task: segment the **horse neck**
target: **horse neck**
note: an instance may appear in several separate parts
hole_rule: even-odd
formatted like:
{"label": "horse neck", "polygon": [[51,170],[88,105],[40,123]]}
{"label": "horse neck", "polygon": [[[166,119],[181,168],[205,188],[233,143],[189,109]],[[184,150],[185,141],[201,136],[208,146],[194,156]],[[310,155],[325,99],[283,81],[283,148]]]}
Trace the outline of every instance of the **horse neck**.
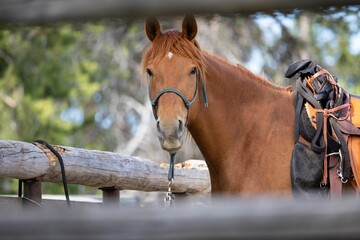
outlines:
{"label": "horse neck", "polygon": [[[227,174],[231,174],[228,168],[232,165],[240,165],[232,161],[244,161],[247,157],[244,149],[252,148],[255,144],[260,144],[256,139],[266,141],[268,131],[272,131],[272,125],[283,126],[287,126],[284,138],[290,142],[292,137],[293,113],[293,108],[290,91],[287,91],[283,88],[274,86],[242,67],[235,67],[216,57],[205,54],[206,62],[206,85],[209,102],[208,108],[206,108],[198,101],[190,119],[189,130],[202,153],[208,165],[213,182],[213,175],[224,175],[225,169]],[[290,112],[287,117],[286,112]]]}

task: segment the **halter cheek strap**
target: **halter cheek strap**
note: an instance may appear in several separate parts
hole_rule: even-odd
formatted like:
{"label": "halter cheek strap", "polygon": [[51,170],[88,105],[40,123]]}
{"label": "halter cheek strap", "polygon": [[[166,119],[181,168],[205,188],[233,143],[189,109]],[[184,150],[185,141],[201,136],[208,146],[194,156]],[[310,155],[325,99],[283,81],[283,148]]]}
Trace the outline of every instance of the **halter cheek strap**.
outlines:
{"label": "halter cheek strap", "polygon": [[208,99],[206,89],[206,84],[204,80],[203,76],[201,76],[202,80],[202,88],[204,103],[205,107],[208,107]]}
{"label": "halter cheek strap", "polygon": [[[155,100],[151,99],[150,92],[149,90],[149,96],[155,118],[157,118],[157,109],[158,102],[161,96],[166,93],[174,93],[180,97],[183,101],[188,111],[189,111],[189,109],[195,101],[197,97],[198,93],[198,86],[199,78],[198,69],[196,72],[196,85],[195,92],[193,98],[189,101],[181,92],[176,89],[172,88],[166,88],[162,90],[156,95]],[[208,107],[208,100],[207,96],[206,87],[203,77],[202,78],[202,86],[204,102],[205,107]]]}

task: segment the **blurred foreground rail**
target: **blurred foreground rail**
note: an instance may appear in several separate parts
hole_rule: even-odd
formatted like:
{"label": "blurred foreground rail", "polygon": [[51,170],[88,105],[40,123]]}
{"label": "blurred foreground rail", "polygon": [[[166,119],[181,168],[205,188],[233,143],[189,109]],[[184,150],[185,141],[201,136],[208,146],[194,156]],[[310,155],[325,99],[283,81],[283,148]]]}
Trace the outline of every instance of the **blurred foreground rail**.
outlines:
{"label": "blurred foreground rail", "polygon": [[52,210],[12,211],[1,210],[0,221],[0,235],[2,239],[131,239],[251,239],[349,239],[360,238],[360,205],[357,199],[345,199],[341,201],[292,201],[284,199],[265,198],[245,199],[215,199],[208,205],[195,205],[188,202],[169,209],[151,208],[125,208],[119,209],[105,208],[96,206],[89,208],[70,210],[64,209],[60,211]]}
{"label": "blurred foreground rail", "polygon": [[43,24],[47,24],[55,22],[72,22],[87,21],[103,19],[129,18],[143,17],[147,15],[161,15],[182,14],[190,11],[197,14],[207,14],[211,13],[226,14],[251,14],[259,12],[288,11],[303,9],[312,9],[327,8],[337,6],[344,6],[360,4],[359,0],[329,0],[325,1],[319,0],[304,0],[300,1],[278,0],[244,0],[240,1],[232,0],[202,0],[198,1],[188,0],[127,0],[123,1],[103,0],[100,2],[96,0],[74,0],[70,1],[62,0],[0,0],[0,24],[27,24],[32,25]]}

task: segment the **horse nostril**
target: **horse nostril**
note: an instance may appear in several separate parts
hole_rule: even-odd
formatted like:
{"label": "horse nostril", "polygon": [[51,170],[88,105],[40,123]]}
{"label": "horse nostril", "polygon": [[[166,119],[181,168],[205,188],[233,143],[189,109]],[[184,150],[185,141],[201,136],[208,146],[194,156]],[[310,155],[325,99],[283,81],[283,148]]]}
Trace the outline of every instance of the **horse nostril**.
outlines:
{"label": "horse nostril", "polygon": [[157,131],[159,132],[162,132],[160,126],[160,121],[157,121],[157,125],[156,123],[157,127]]}

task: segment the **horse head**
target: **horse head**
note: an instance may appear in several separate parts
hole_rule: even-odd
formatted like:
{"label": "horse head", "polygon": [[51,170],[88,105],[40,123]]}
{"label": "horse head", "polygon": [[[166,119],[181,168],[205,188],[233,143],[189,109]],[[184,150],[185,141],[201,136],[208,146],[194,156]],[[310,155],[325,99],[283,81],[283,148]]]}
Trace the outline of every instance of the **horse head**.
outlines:
{"label": "horse head", "polygon": [[149,95],[153,110],[154,116],[157,122],[157,132],[160,143],[163,149],[171,153],[177,152],[182,147],[185,128],[190,120],[190,110],[196,101],[200,82],[204,83],[201,78],[204,74],[204,66],[202,56],[198,45],[195,39],[197,31],[197,26],[195,18],[191,15],[186,15],[183,20],[182,25],[182,31],[172,30],[162,32],[157,18],[147,18],[145,26],[145,32],[151,43],[144,55],[142,61],[142,66],[144,74],[146,74],[149,82]]}

